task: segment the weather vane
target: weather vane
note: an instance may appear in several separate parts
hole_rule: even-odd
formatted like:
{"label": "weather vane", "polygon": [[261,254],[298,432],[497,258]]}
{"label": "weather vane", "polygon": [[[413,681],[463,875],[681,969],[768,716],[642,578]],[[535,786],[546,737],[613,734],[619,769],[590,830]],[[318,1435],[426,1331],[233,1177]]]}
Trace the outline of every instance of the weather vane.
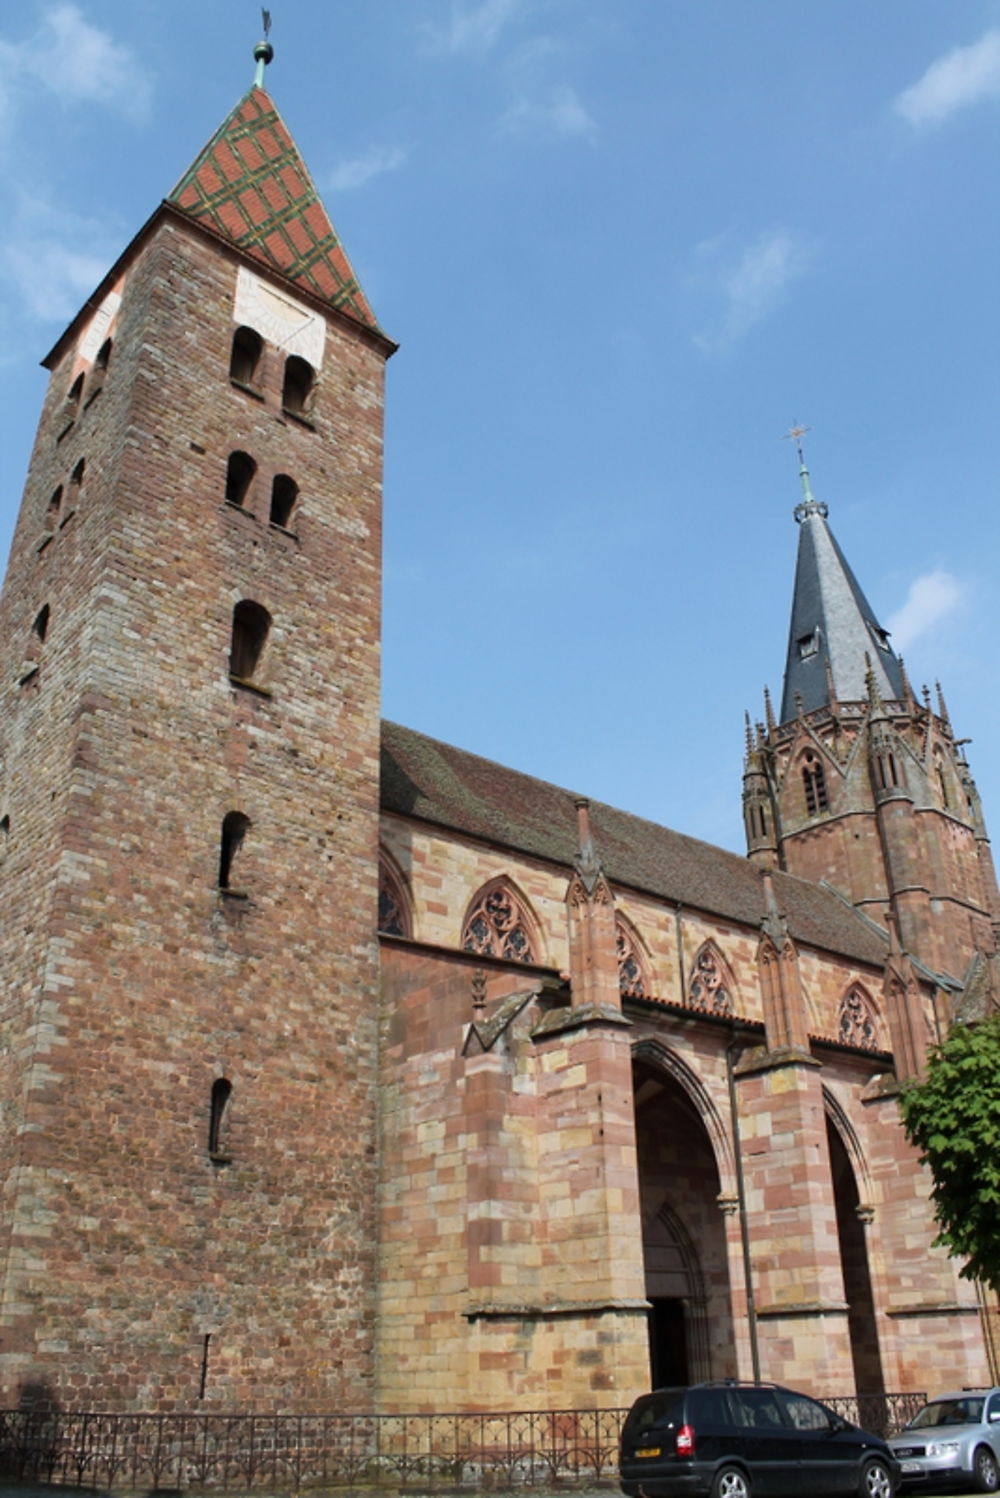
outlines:
{"label": "weather vane", "polygon": [[812,428],[796,423],[784,434],[784,439],[794,441],[798,455],[800,466],[805,466],[805,462],[802,445],[802,437]]}
{"label": "weather vane", "polygon": [[271,26],[271,15],[269,10],[262,8],[261,14],[262,14],[263,29],[265,38],[269,37]]}

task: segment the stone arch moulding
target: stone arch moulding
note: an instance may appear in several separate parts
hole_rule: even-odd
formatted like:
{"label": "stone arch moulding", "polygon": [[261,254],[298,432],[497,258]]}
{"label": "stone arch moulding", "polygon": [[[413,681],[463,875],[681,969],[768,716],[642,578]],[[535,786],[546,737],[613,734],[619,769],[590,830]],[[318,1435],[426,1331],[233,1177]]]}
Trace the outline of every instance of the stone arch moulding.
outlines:
{"label": "stone arch moulding", "polygon": [[868,1206],[874,1202],[874,1189],[866,1158],[855,1129],[844,1107],[831,1089],[824,1084],[822,1092],[825,1113],[841,1140],[853,1170],[860,1203]]}
{"label": "stone arch moulding", "polygon": [[740,1007],[737,1003],[738,990],[732,970],[715,941],[710,938],[703,942],[696,952],[690,966],[686,994],[687,1006],[704,1012],[722,1015],[740,1013]]}
{"label": "stone arch moulding", "polygon": [[890,1049],[885,1040],[882,1019],[878,1006],[864,985],[858,981],[852,981],[843,992],[838,1004],[836,1027],[837,1039],[842,1043],[867,1051],[880,1051]]}
{"label": "stone arch moulding", "polygon": [[681,1057],[657,1040],[646,1037],[632,1048],[632,1063],[641,1062],[668,1075],[684,1090],[697,1110],[706,1130],[714,1153],[722,1195],[735,1195],[737,1188],[735,1165],[730,1135],[727,1126],[710,1094],[701,1079]]}
{"label": "stone arch moulding", "polygon": [[398,865],[384,847],[379,849],[378,900],[378,929],[380,933],[405,937],[413,936],[413,919],[412,900],[407,882]]}
{"label": "stone arch moulding", "polygon": [[622,998],[651,998],[653,992],[647,951],[638,930],[628,918],[620,912],[615,913],[615,934],[620,993]]}
{"label": "stone arch moulding", "polygon": [[501,875],[482,885],[470,901],[462,924],[460,945],[463,950],[481,955],[533,964],[544,964],[544,951],[539,925],[526,898],[508,876]]}

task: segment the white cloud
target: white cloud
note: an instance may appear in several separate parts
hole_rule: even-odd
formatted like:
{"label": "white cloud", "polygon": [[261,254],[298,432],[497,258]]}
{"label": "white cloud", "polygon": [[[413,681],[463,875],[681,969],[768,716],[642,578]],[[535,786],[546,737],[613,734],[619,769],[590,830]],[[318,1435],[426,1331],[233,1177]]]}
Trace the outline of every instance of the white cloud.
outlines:
{"label": "white cloud", "polygon": [[499,134],[524,134],[563,138],[594,138],[597,133],[597,126],[580,101],[575,91],[566,84],[550,87],[541,97],[530,98],[521,93],[498,121],[497,130]]}
{"label": "white cloud", "polygon": [[359,188],[374,178],[403,166],[408,158],[408,151],[401,147],[373,146],[360,155],[340,162],[326,177],[325,184],[330,190],[343,192]]}
{"label": "white cloud", "polygon": [[102,256],[84,254],[55,238],[49,239],[27,237],[4,245],[0,258],[6,280],[16,288],[23,307],[33,316],[46,321],[66,322],[76,313],[85,297],[99,284],[108,268],[108,259]]}
{"label": "white cloud", "polygon": [[40,28],[23,43],[0,42],[0,66],[6,79],[0,99],[0,118],[13,110],[17,92],[33,84],[53,93],[60,102],[96,102],[137,123],[147,118],[151,92],[149,79],[133,53],[105,32],[90,24],[75,3],[60,3],[45,10]]}
{"label": "white cloud", "polygon": [[886,623],[895,649],[903,651],[940,621],[960,607],[965,597],[962,586],[954,576],[945,570],[939,569],[913,580],[905,602]]}
{"label": "white cloud", "polygon": [[438,26],[428,23],[424,28],[428,49],[433,52],[454,55],[462,54],[485,55],[493,48],[504,29],[523,8],[524,0],[482,0],[477,4],[470,4],[463,0],[451,0],[449,20],[446,25]]}
{"label": "white cloud", "polygon": [[920,79],[897,96],[892,106],[914,128],[937,125],[959,109],[992,98],[1000,98],[1000,29],[990,29],[976,42],[964,47],[957,47],[931,64]]}
{"label": "white cloud", "polygon": [[736,256],[728,254],[725,235],[698,246],[697,254],[704,267],[703,276],[711,275],[715,283],[715,293],[723,295],[723,309],[710,328],[694,336],[695,344],[707,352],[723,348],[740,339],[772,312],[782,300],[789,286],[804,273],[810,258],[805,246],[784,228],[762,234]]}

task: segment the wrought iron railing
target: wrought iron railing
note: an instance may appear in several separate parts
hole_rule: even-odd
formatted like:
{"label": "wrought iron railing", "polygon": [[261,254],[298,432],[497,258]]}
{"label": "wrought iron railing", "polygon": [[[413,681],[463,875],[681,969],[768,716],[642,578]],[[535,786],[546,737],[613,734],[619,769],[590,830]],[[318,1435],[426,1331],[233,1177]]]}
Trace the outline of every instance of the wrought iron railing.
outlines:
{"label": "wrought iron railing", "polygon": [[[37,1410],[0,1411],[0,1475],[57,1484],[116,1490],[296,1491],[308,1487],[385,1487],[393,1490],[546,1488],[614,1484],[623,1409],[409,1415],[313,1415],[127,1414],[52,1412]],[[882,1435],[894,1432],[925,1401],[922,1393],[837,1396],[823,1401],[846,1418]]]}

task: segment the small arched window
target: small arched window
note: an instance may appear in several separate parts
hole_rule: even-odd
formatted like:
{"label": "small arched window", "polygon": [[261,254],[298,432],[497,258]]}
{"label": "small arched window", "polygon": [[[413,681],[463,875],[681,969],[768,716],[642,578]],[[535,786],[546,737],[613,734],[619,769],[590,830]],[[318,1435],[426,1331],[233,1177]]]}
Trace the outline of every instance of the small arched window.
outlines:
{"label": "small arched window", "polygon": [[269,519],[271,524],[288,530],[298,496],[298,486],[288,475],[279,474],[273,479]]}
{"label": "small arched window", "polygon": [[263,606],[251,600],[242,600],[235,605],[233,612],[229,668],[230,677],[243,681],[252,681],[260,668],[272,622],[271,615]]}
{"label": "small arched window", "polygon": [[229,1158],[225,1145],[225,1132],[224,1127],[227,1109],[232,1093],[232,1085],[227,1078],[218,1078],[213,1084],[211,1091],[208,1142],[208,1153],[214,1159],[221,1160]]}
{"label": "small arched window", "polygon": [[235,451],[230,454],[227,465],[225,496],[226,503],[243,508],[258,466],[250,455],[242,451]]}
{"label": "small arched window", "polygon": [[463,927],[462,946],[465,951],[528,963],[537,961],[526,912],[517,896],[506,880],[497,880],[482,889],[471,903]]}
{"label": "small arched window", "polygon": [[233,877],[236,863],[245,841],[246,834],[251,824],[249,818],[240,811],[229,811],[224,818],[221,829],[218,887],[221,891],[234,892]]}
{"label": "small arched window", "polygon": [[40,642],[44,642],[48,631],[50,619],[50,607],[46,603],[39,611],[33,622],[32,629],[34,634]]}
{"label": "small arched window", "polygon": [[9,816],[5,814],[0,819],[0,865],[4,862],[8,852],[10,836],[10,820]]}
{"label": "small arched window", "polygon": [[315,372],[310,364],[299,356],[291,355],[286,358],[282,397],[282,407],[286,413],[301,417],[308,416],[315,383]]}
{"label": "small arched window", "polygon": [[232,343],[230,365],[230,378],[239,384],[253,387],[256,383],[256,378],[263,348],[263,343],[259,334],[249,327],[241,326],[235,330]]}
{"label": "small arched window", "polygon": [[47,519],[53,523],[57,520],[61,512],[63,497],[63,488],[60,484],[53,492],[49,500],[47,508]]}
{"label": "small arched window", "polygon": [[828,797],[824,767],[815,755],[807,753],[804,760],[802,771],[803,783],[807,814],[811,816],[828,809]]}
{"label": "small arched window", "polygon": [[100,393],[103,386],[110,361],[113,344],[110,338],[101,345],[94,362],[87,388],[87,405]]}
{"label": "small arched window", "polygon": [[66,403],[71,413],[79,406],[84,384],[84,373],[82,372],[76,376],[68,390]]}

